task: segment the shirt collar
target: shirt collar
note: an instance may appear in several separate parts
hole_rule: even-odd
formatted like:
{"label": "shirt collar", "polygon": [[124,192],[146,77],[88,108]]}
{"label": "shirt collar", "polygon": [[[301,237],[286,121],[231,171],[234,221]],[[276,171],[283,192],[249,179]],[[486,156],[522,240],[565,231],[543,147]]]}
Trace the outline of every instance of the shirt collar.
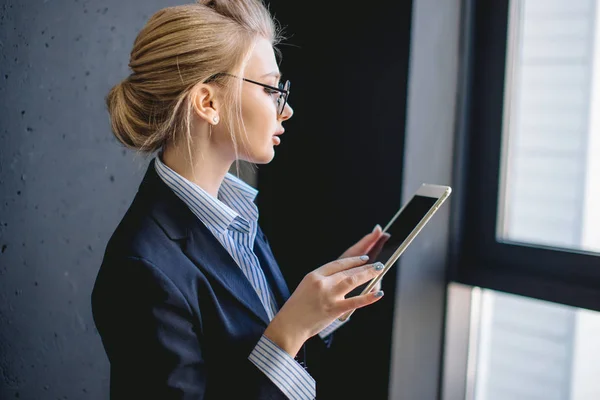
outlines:
{"label": "shirt collar", "polygon": [[242,217],[249,221],[256,222],[258,219],[258,209],[255,203],[255,199],[259,191],[257,190],[232,174],[227,173],[219,190],[219,198],[225,203],[236,210]]}
{"label": "shirt collar", "polygon": [[156,157],[155,168],[160,177],[206,226],[222,234],[229,228],[247,233],[250,233],[250,223],[255,223],[258,219],[258,211],[254,201],[258,191],[238,178],[228,173],[225,177],[219,189],[218,198],[215,198],[199,186],[180,175],[161,161],[162,152]]}

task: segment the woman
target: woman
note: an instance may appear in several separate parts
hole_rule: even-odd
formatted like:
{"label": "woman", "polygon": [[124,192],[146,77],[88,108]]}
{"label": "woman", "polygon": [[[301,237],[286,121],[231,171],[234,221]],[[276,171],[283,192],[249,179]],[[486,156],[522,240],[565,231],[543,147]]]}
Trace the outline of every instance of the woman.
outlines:
{"label": "woman", "polygon": [[111,399],[315,399],[316,384],[305,367],[304,342],[318,334],[326,343],[340,323],[335,320],[346,311],[375,303],[384,293],[378,290],[365,295],[344,298],[348,292],[378,275],[383,265],[367,264],[365,253],[386,238],[379,226],[340,257],[308,274],[291,295],[257,221],[256,190],[227,172],[237,159],[260,164],[271,162],[283,131],[282,123],[294,114],[288,102],[289,82],[282,83],[274,51],[278,38],[273,21],[260,0],[203,1],[199,3],[163,9],[153,15],[135,40],[129,65],[134,73],[111,90],[107,98],[113,133],[123,144],[144,153],[159,152],[149,166],[133,202],[108,243],[92,296],[93,316],[111,365]]}

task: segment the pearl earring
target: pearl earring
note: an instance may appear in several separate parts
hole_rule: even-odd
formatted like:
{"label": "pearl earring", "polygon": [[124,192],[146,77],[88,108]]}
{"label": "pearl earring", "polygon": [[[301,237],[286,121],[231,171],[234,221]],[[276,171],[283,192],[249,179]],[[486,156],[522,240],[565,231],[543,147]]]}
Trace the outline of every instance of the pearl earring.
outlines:
{"label": "pearl earring", "polygon": [[218,116],[214,116],[213,118],[213,122],[215,125],[218,124],[219,120],[219,117]]}

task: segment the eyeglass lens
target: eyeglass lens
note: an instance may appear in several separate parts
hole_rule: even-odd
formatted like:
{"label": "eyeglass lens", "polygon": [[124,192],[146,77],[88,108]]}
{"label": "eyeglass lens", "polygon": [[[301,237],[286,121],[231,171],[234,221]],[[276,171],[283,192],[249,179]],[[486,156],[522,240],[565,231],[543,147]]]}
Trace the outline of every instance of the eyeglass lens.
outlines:
{"label": "eyeglass lens", "polygon": [[286,84],[280,83],[279,86],[281,89],[286,90],[286,93],[281,93],[277,100],[278,112],[281,115],[283,112],[287,103],[287,99],[289,94],[290,81],[289,80],[284,83]]}

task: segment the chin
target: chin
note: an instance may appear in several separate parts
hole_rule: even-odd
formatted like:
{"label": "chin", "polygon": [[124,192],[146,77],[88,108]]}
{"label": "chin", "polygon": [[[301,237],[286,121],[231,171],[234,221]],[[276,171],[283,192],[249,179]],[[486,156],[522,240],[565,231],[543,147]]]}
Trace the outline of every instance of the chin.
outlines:
{"label": "chin", "polygon": [[275,153],[273,150],[270,154],[266,154],[259,158],[254,162],[257,164],[267,164],[271,162],[274,159]]}
{"label": "chin", "polygon": [[260,153],[256,152],[256,153],[250,155],[246,160],[247,161],[254,164],[267,164],[271,162],[274,158],[275,154],[274,148],[270,148],[265,151]]}

